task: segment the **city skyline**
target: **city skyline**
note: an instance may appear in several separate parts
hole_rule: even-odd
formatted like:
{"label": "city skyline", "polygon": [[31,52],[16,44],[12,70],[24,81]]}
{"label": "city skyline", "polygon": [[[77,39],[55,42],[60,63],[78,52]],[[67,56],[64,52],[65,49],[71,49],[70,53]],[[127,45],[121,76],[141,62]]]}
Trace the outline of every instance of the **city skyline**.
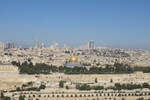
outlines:
{"label": "city skyline", "polygon": [[[57,43],[59,48],[61,48],[65,46],[68,46],[72,48],[78,48],[82,47],[80,48],[84,47],[91,48],[89,42],[90,44],[91,41],[96,42],[92,40],[90,40],[85,42],[85,43],[78,45],[72,45],[68,43],[69,44],[64,43],[63,45],[63,43],[55,42],[46,44],[43,42],[39,41],[37,39],[35,40],[31,42],[30,41],[30,45],[23,45],[26,43],[20,44],[18,44],[11,41],[5,42],[0,41],[0,43],[3,43],[5,48],[9,48],[7,47],[8,45],[8,43],[12,43],[14,47],[12,48],[43,48],[43,47],[47,48],[53,46]],[[97,43],[94,43],[94,44],[92,48],[97,47],[111,48],[112,50],[113,48],[116,49],[114,48],[119,49],[141,49],[145,50],[143,49],[147,50],[145,49],[149,50],[149,48],[145,48],[130,46],[131,47],[127,46],[129,47],[118,46],[114,47],[116,46],[111,46],[101,45],[97,45]],[[38,41],[38,42],[37,46],[35,46],[35,41]]]}
{"label": "city skyline", "polygon": [[0,100],[150,100],[150,21],[150,0],[0,0],[0,85]]}
{"label": "city skyline", "polygon": [[0,1],[0,33],[1,34],[0,39],[1,42],[13,42],[18,45],[27,46],[33,46],[34,40],[38,40],[46,45],[50,45],[57,42],[61,45],[65,44],[76,47],[84,44],[91,40],[94,40],[97,46],[103,46],[117,48],[139,48],[150,49],[149,45],[150,43],[149,36],[150,38],[150,28],[149,30],[150,22],[150,12],[149,14],[150,6],[149,8],[150,1],[146,0],[142,1],[143,0],[131,0],[133,1],[127,0],[123,1],[115,0],[113,1],[109,0],[105,1],[101,0],[102,1],[96,0],[93,1],[89,0],[79,0],[71,1],[67,0],[61,1],[60,0],[56,1],[51,0],[51,1],[46,0],[44,1],[39,0],[25,1],[18,1],[20,0],[12,1]]}

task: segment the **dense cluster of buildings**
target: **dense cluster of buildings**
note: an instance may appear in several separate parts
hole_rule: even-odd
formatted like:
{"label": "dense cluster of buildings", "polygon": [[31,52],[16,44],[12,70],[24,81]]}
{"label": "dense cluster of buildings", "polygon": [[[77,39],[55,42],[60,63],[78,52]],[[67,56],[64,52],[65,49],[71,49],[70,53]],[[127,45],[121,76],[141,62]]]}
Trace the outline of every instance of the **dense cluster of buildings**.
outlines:
{"label": "dense cluster of buildings", "polygon": [[49,47],[45,47],[45,46],[43,43],[39,48],[39,43],[37,39],[36,41],[35,39],[33,48],[18,48],[14,46],[14,43],[8,42],[4,47],[4,43],[1,42],[0,45],[0,63],[6,64],[10,64],[12,61],[16,61],[21,63],[25,61],[31,60],[33,64],[38,63],[44,63],[49,65],[62,66],[63,66],[71,60],[68,60],[72,57],[76,57],[78,60],[77,62],[84,66],[96,66],[101,67],[107,64],[112,65],[117,62],[127,64],[133,66],[150,66],[150,52],[149,50],[139,49],[118,49],[114,48],[112,49],[104,47],[96,47],[94,43],[94,41],[89,41],[87,44],[87,45],[76,48],[73,48],[69,46],[65,45],[63,47],[59,47],[58,43],[56,43],[53,45]]}
{"label": "dense cluster of buildings", "polygon": [[[22,84],[26,84],[29,82],[33,82],[32,87],[38,87],[43,83],[47,88],[38,92],[32,91],[32,95],[29,93],[22,94],[25,98],[25,100],[30,100],[28,99],[37,100],[72,100],[73,96],[76,100],[80,100],[109,99],[105,97],[114,98],[117,100],[124,99],[131,100],[141,98],[149,99],[147,94],[150,94],[150,91],[146,89],[140,90],[141,89],[128,91],[129,90],[125,90],[121,94],[120,91],[108,91],[102,90],[101,92],[97,91],[84,91],[82,92],[76,89],[76,84],[88,84],[91,86],[99,86],[110,87],[115,85],[115,83],[128,84],[141,84],[146,83],[150,84],[149,73],[136,72],[131,74],[119,74],[85,75],[67,75],[60,73],[55,73],[47,75],[20,75],[17,67],[10,65],[12,61],[16,61],[22,63],[26,61],[30,61],[34,64],[39,63],[44,63],[49,65],[62,66],[66,66],[70,67],[79,66],[91,67],[92,66],[101,67],[105,67],[107,64],[112,65],[115,63],[120,63],[127,64],[131,66],[150,66],[150,51],[142,49],[112,49],[104,47],[99,47],[95,46],[94,41],[90,41],[85,45],[77,48],[73,48],[69,46],[65,45],[60,48],[58,43],[54,43],[54,45],[47,47],[43,44],[39,45],[39,41],[35,39],[33,48],[21,48],[15,47],[14,43],[10,42],[5,44],[0,41],[0,84],[1,82],[0,90],[12,90],[18,87],[22,88]],[[12,100],[18,100],[20,93],[16,92],[6,92],[5,95],[11,97]],[[65,81],[64,87],[68,86],[69,90],[64,88],[60,89],[59,84],[60,81]],[[89,94],[90,96],[92,98],[89,98]],[[135,95],[139,95],[138,97]],[[94,81],[97,80],[97,82]],[[25,91],[28,92],[30,91]],[[63,99],[62,97],[63,94]]]}

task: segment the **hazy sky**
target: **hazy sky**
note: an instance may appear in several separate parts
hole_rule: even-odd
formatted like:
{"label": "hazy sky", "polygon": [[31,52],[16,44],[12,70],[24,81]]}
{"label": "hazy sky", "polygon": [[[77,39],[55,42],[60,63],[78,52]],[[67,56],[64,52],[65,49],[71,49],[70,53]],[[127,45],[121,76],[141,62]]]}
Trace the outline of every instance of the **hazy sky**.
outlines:
{"label": "hazy sky", "polygon": [[94,40],[97,46],[103,46],[113,47],[130,48],[146,48],[150,49],[150,0],[0,0],[0,41],[5,42],[11,41],[19,45],[32,45],[35,39],[39,40],[41,43],[43,42],[49,46],[55,42],[62,44],[66,44],[74,46],[82,45],[86,43],[90,40]]}

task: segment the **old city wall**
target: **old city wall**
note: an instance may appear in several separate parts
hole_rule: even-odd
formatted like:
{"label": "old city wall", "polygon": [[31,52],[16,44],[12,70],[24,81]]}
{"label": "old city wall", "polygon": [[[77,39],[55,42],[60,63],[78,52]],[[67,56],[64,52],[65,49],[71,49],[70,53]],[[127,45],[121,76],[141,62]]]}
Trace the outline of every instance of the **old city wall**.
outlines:
{"label": "old city wall", "polygon": [[4,74],[0,76],[0,90],[10,89],[14,89],[14,88],[22,86],[22,84],[28,82],[32,81],[36,81],[37,80],[33,74],[33,76],[27,75],[11,75],[13,74],[9,75],[10,74],[4,75]]}

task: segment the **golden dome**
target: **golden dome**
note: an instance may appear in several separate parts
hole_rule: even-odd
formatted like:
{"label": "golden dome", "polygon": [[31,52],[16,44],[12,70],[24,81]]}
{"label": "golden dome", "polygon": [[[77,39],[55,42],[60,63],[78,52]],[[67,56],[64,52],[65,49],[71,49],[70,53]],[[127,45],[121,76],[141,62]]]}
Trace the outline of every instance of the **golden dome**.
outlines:
{"label": "golden dome", "polygon": [[72,57],[71,56],[70,61],[77,61],[78,60],[77,57]]}

